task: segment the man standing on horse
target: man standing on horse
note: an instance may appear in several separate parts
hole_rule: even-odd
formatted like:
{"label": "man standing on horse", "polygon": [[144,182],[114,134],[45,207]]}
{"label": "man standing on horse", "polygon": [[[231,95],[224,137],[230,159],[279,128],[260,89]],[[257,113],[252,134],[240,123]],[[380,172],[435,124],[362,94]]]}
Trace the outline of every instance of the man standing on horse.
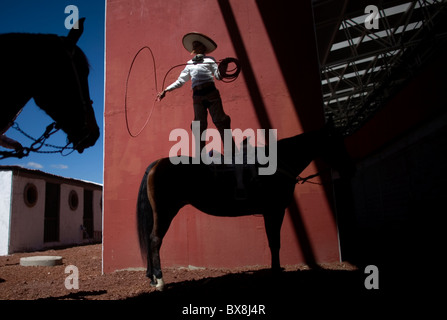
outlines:
{"label": "man standing on horse", "polygon": [[[159,101],[165,97],[166,93],[182,87],[190,79],[192,83],[194,115],[194,121],[199,121],[200,125],[200,152],[205,146],[205,142],[201,138],[202,134],[207,128],[207,123],[208,109],[214,123],[220,134],[222,141],[224,141],[224,129],[231,129],[230,125],[231,121],[230,117],[224,112],[220,94],[215,85],[214,78],[218,80],[222,79],[215,59],[205,55],[212,52],[217,48],[217,44],[209,37],[201,33],[193,32],[185,35],[182,40],[184,48],[193,55],[195,55],[192,59],[187,62],[186,66],[176,81],[164,89],[158,96]],[[233,140],[233,154],[237,151]]]}

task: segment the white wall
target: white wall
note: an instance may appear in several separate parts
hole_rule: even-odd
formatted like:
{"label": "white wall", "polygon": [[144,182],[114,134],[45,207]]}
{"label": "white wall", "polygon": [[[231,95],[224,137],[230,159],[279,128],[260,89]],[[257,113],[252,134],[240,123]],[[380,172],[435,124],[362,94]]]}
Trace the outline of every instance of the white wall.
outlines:
{"label": "white wall", "polygon": [[[61,245],[78,244],[83,242],[83,236],[81,226],[83,223],[83,212],[84,194],[84,190],[82,187],[78,187],[65,184],[61,184],[60,203],[60,220],[59,239]],[[69,205],[69,195],[72,190],[76,192],[78,196],[78,207],[74,210],[71,209]]]}
{"label": "white wall", "polygon": [[[61,179],[60,188],[59,231],[59,241],[53,242],[44,242],[44,226],[46,181],[45,177],[17,174],[12,171],[5,170],[0,172],[0,256],[16,252],[33,251],[58,246],[81,244],[89,242],[93,239],[84,239],[81,227],[83,223],[84,195],[84,187],[78,184],[72,185]],[[102,229],[102,190],[93,190],[93,219],[94,241],[101,241]],[[25,186],[29,183],[33,183],[37,190],[37,202],[31,207],[26,204],[24,196]],[[69,197],[71,191],[76,191],[78,198],[78,206],[74,209],[70,208]]]}
{"label": "white wall", "polygon": [[11,197],[12,175],[12,171],[0,171],[0,256],[8,254],[9,236],[10,224]]}
{"label": "white wall", "polygon": [[[45,180],[23,177],[14,175],[13,178],[13,189],[11,221],[10,230],[11,230],[9,252],[25,251],[29,251],[41,249],[44,247],[44,223],[45,201]],[[38,192],[37,201],[33,207],[29,207],[25,204],[24,197],[24,190],[27,183],[33,183],[36,187]]]}
{"label": "white wall", "polygon": [[[93,195],[93,199],[94,227],[94,232],[97,233],[101,233],[102,235],[102,191],[98,190],[94,190]],[[94,239],[97,240],[102,240],[102,238],[100,239]]]}

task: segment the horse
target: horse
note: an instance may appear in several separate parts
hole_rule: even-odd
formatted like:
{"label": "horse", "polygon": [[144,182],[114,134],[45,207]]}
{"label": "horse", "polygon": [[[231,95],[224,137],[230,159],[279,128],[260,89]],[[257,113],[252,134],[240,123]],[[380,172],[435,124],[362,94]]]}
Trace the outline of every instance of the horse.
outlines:
{"label": "horse", "polygon": [[[326,126],[321,129],[304,133],[277,141],[276,149],[277,155],[277,168],[273,175],[253,175],[250,167],[241,170],[247,197],[241,199],[235,196],[235,190],[237,183],[234,169],[238,164],[207,165],[203,163],[194,164],[191,157],[185,161],[175,161],[171,158],[158,159],[150,164],[144,174],[140,186],[137,199],[137,224],[139,243],[143,259],[147,259],[147,270],[146,275],[150,280],[150,284],[160,290],[164,287],[159,253],[163,239],[173,219],[182,207],[189,204],[209,215],[233,217],[256,214],[263,215],[271,256],[271,267],[273,271],[281,270],[279,257],[280,245],[280,231],[286,209],[293,199],[294,190],[300,173],[315,159],[321,158],[332,168],[336,169],[341,176],[352,176],[356,169],[345,147],[343,137]],[[263,154],[269,151],[269,146],[264,146]],[[261,150],[257,146],[256,155]],[[248,166],[243,163],[238,166]],[[257,160],[255,165],[259,166]]]}
{"label": "horse", "polygon": [[50,34],[8,33],[0,35],[1,48],[0,53],[0,145],[18,152],[23,149],[20,143],[5,136],[4,133],[12,126],[15,119],[28,101],[33,98],[37,106],[46,112],[56,122],[56,128],[61,129],[67,134],[68,141],[73,144],[74,149],[81,153],[87,148],[94,145],[99,137],[99,128],[96,121],[89,93],[88,81],[89,67],[88,61],[84,53],[76,44],[83,32],[84,17],[75,24],[66,37]]}

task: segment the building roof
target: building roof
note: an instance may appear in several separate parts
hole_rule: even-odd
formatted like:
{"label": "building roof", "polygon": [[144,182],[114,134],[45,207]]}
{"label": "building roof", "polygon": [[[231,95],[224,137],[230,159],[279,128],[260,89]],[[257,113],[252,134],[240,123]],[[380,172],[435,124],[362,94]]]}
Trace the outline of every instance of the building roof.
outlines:
{"label": "building roof", "polygon": [[[339,129],[347,135],[356,131],[408,82],[447,42],[447,1],[441,0],[409,1],[397,0],[382,1],[358,0],[313,0],[314,10],[325,114],[327,118],[332,118]],[[377,20],[368,20],[376,13]]]}
{"label": "building roof", "polygon": [[12,171],[14,175],[18,175],[33,178],[42,178],[48,181],[64,183],[67,184],[80,186],[85,188],[89,188],[97,190],[102,189],[102,185],[97,183],[81,180],[70,178],[60,176],[48,173],[35,169],[30,169],[19,166],[11,165],[4,166],[0,165],[0,171]]}

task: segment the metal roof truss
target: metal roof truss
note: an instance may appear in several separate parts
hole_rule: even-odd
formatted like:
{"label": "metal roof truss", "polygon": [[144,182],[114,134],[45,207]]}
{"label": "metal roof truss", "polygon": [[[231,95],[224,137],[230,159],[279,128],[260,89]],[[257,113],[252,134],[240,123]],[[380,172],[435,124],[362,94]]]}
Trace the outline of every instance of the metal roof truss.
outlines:
{"label": "metal roof truss", "polygon": [[[330,48],[321,67],[322,87],[325,112],[327,118],[331,117],[344,134],[350,134],[354,132],[368,120],[409,78],[409,74],[413,74],[430,56],[435,47],[434,43],[444,42],[447,38],[446,17],[446,0],[418,0],[401,3],[392,2],[393,6],[387,6],[383,1],[381,6],[377,6],[378,29],[368,29],[365,24],[371,22],[365,21],[370,14],[362,12],[345,12],[338,29],[334,34]],[[430,45],[422,44],[430,37]]]}

